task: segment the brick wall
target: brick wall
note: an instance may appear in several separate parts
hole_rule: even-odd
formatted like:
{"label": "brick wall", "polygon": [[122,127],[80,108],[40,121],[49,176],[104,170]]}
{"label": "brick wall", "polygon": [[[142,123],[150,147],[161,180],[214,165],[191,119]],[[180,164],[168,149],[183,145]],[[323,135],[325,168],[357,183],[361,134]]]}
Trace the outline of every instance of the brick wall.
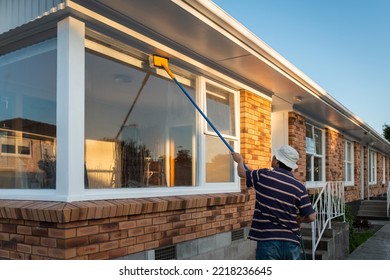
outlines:
{"label": "brick wall", "polygon": [[244,90],[240,91],[240,118],[241,152],[248,167],[252,169],[271,167],[271,150],[272,146],[271,139],[271,100],[268,100]]}
{"label": "brick wall", "polygon": [[61,202],[12,201],[0,200],[0,259],[113,259],[139,252],[149,250],[237,229],[249,226],[252,216],[254,206],[253,201],[254,195],[242,192],[233,194],[204,195],[183,197],[170,197],[155,199],[130,199],[65,203]]}
{"label": "brick wall", "polygon": [[288,123],[289,131],[288,130],[289,145],[296,149],[300,156],[300,158],[297,163],[298,167],[294,172],[294,175],[299,181],[304,182],[306,181],[306,125],[306,121],[304,117],[294,112],[289,113]]}
{"label": "brick wall", "polygon": [[342,181],[344,178],[344,138],[341,134],[336,131],[327,128],[325,131],[325,149],[326,161],[325,165],[326,175],[325,174],[326,181]]}

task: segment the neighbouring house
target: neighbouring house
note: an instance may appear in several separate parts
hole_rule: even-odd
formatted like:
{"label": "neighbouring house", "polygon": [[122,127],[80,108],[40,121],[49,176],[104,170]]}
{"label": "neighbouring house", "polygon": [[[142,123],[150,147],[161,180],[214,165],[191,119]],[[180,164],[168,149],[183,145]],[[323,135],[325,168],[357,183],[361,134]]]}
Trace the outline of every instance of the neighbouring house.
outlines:
{"label": "neighbouring house", "polygon": [[295,147],[300,153],[299,167],[295,174],[315,197],[329,183],[342,183],[340,200],[348,202],[367,199],[388,192],[390,143],[357,116],[352,113],[313,81],[222,10],[211,1],[131,0],[57,0],[46,1],[0,0],[0,259],[249,259],[254,257],[254,244],[245,238],[251,222],[255,196],[238,177],[229,151],[214,132],[166,73],[150,64],[153,53],[168,58],[171,70],[232,147],[243,154],[249,168],[269,167],[273,148],[287,143]]}

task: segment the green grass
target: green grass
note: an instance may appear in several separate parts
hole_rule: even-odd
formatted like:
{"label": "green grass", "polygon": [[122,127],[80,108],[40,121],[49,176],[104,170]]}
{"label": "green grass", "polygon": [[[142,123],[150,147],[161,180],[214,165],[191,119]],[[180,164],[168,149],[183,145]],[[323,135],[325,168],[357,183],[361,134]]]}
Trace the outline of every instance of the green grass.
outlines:
{"label": "green grass", "polygon": [[375,232],[369,229],[361,231],[357,231],[353,226],[354,218],[351,213],[351,206],[349,205],[345,205],[345,219],[346,221],[349,225],[349,249],[350,253],[352,252],[359,246],[365,242],[371,237],[373,236]]}
{"label": "green grass", "polygon": [[351,229],[350,228],[349,241],[349,245],[350,253],[352,252],[359,246],[365,242],[371,237],[375,234],[374,233],[372,230],[368,230],[359,232],[354,229],[353,229],[351,234]]}

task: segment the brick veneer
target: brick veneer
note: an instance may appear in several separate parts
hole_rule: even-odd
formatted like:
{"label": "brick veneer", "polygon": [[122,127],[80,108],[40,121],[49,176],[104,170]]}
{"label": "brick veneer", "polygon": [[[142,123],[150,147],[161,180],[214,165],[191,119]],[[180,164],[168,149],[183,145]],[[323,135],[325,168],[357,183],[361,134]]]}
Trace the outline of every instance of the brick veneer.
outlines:
{"label": "brick veneer", "polygon": [[[64,202],[20,201],[0,200],[0,259],[113,259],[136,253],[234,230],[249,226],[253,215],[255,196],[253,190],[247,190],[242,180],[241,192],[235,193],[136,199],[122,199],[76,202],[68,203]],[[241,113],[240,126],[241,151],[248,166],[252,168],[269,167],[271,159],[271,101],[244,90],[240,92],[241,101],[240,106]]]}
{"label": "brick veneer", "polygon": [[306,182],[306,156],[305,158],[306,152],[306,121],[304,117],[294,112],[289,112],[288,123],[288,133],[289,145],[296,149],[299,153],[300,157],[297,163],[298,169],[294,170],[294,176],[302,182]]}
{"label": "brick veneer", "polygon": [[326,163],[326,181],[342,181],[344,178],[344,138],[341,134],[334,130],[327,128],[325,131],[325,139],[326,147],[325,145]]}
{"label": "brick veneer", "polygon": [[142,251],[149,250],[249,226],[252,216],[254,206],[253,202],[254,196],[250,191],[241,193],[138,199],[105,200],[67,203],[63,202],[45,202],[0,200],[0,258],[12,259],[112,259]]}
{"label": "brick veneer", "polygon": [[253,169],[270,167],[271,163],[271,150],[272,146],[271,139],[271,101],[249,92],[243,89],[240,94],[240,112],[241,120],[240,118],[241,152],[248,167]]}

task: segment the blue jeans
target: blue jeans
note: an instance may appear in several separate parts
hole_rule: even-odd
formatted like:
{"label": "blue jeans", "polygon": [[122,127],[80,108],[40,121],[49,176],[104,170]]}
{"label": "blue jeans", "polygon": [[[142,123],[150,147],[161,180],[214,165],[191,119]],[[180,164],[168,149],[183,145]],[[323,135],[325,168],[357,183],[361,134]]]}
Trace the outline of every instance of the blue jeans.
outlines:
{"label": "blue jeans", "polygon": [[258,260],[300,260],[301,258],[300,245],[292,242],[286,241],[257,241],[256,258]]}

